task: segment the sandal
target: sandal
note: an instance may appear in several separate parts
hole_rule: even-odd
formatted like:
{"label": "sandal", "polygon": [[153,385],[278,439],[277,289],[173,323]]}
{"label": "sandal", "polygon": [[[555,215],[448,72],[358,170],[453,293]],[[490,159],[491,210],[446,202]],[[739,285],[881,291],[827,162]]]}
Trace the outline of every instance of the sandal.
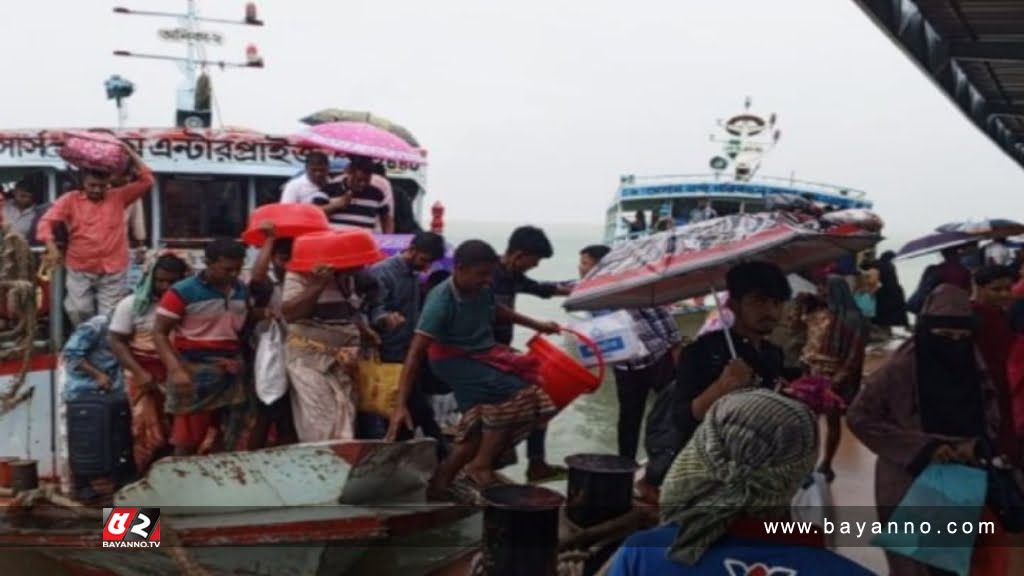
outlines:
{"label": "sandal", "polygon": [[546,472],[543,476],[531,477],[527,473],[527,482],[532,485],[565,480],[568,475],[568,470],[565,466],[552,465],[548,465]]}

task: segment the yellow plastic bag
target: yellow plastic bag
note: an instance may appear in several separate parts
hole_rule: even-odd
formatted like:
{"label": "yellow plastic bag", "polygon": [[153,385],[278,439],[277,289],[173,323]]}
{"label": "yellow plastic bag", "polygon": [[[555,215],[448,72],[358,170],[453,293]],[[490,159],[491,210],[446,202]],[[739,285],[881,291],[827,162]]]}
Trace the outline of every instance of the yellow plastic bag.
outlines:
{"label": "yellow plastic bag", "polygon": [[399,363],[383,363],[375,356],[371,358],[359,360],[358,365],[357,391],[358,397],[358,410],[386,417],[390,417],[397,401],[399,389],[399,381],[403,365]]}

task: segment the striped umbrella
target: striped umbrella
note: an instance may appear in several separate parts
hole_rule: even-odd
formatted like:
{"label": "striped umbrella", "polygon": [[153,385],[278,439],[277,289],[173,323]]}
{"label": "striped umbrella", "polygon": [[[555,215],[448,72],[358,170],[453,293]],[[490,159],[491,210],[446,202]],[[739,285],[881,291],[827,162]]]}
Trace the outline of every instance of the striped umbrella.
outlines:
{"label": "striped umbrella", "polygon": [[904,245],[896,255],[895,259],[908,259],[938,252],[947,249],[967,245],[978,241],[978,237],[973,235],[961,232],[938,232],[921,237],[911,241]]}
{"label": "striped umbrella", "polygon": [[567,310],[589,310],[605,308],[636,308],[663,305],[724,289],[725,275],[729,268],[740,261],[756,259],[774,262],[786,273],[798,272],[826,262],[834,261],[849,253],[869,249],[881,240],[881,236],[852,225],[826,227],[817,221],[799,220],[782,211],[724,216],[627,242],[615,247],[588,276],[578,283],[564,305]]}

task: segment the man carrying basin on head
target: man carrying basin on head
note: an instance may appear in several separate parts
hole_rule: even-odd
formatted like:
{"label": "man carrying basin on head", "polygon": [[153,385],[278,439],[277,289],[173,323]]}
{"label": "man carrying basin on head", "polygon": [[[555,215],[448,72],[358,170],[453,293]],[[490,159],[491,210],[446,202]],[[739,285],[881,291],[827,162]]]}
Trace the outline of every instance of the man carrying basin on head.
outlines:
{"label": "man carrying basin on head", "polygon": [[80,177],[81,190],[70,190],[54,202],[38,223],[37,238],[47,246],[47,261],[51,266],[59,263],[62,257],[55,238],[55,225],[64,224],[67,228],[69,237],[64,262],[67,270],[65,308],[72,324],[76,326],[97,314],[110,315],[125,293],[125,275],[130,263],[125,218],[126,209],[144,195],[154,183],[154,177],[142,160],[128,145],[123,147],[135,167],[136,180],[120,187],[110,188],[110,174],[88,170],[82,171]]}
{"label": "man carrying basin on head", "polygon": [[291,264],[284,280],[281,312],[288,325],[286,344],[286,365],[291,386],[290,393],[295,430],[301,442],[354,439],[356,408],[353,389],[360,349],[366,346],[377,346],[381,341],[373,328],[387,332],[401,325],[405,321],[400,315],[386,312],[380,301],[378,283],[364,267],[376,261],[376,255],[352,255],[345,263],[323,264],[295,263],[302,252],[304,243],[322,241],[326,235],[358,235],[367,233],[354,231],[342,233],[319,233],[302,236],[295,240]]}
{"label": "man carrying basin on head", "polygon": [[480,489],[496,481],[493,470],[500,454],[510,450],[532,431],[544,425],[557,411],[549,396],[537,385],[540,380],[536,359],[521,355],[496,342],[494,322],[499,318],[544,333],[556,333],[561,329],[554,322],[541,322],[521,315],[498,303],[491,286],[500,258],[491,246],[481,240],[469,240],[455,250],[455,269],[451,278],[433,289],[427,297],[401,374],[399,400],[390,421],[388,439],[396,438],[401,427],[413,427],[407,403],[422,361],[428,358],[434,373],[451,386],[462,413],[452,453],[441,465],[430,484],[429,497],[442,498],[458,473],[464,471],[468,479]]}

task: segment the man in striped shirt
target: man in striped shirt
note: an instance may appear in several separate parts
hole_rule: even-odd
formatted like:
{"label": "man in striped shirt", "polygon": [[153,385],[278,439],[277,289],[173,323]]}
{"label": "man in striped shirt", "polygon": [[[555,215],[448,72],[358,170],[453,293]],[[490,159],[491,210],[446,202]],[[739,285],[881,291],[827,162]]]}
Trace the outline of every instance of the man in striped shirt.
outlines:
{"label": "man in striped shirt", "polygon": [[373,160],[364,157],[352,156],[343,176],[324,187],[326,197],[319,197],[312,202],[322,206],[332,225],[339,227],[350,227],[365,228],[372,231],[378,227],[385,234],[393,233],[394,223],[387,196],[384,191],[370,182],[375,168]]}
{"label": "man in striped shirt", "polygon": [[[245,404],[246,394],[243,384],[244,366],[242,361],[240,336],[248,316],[249,293],[246,284],[239,279],[245,257],[245,246],[231,239],[217,239],[205,247],[206,268],[199,273],[174,284],[161,298],[158,304],[153,331],[154,344],[169,375],[164,390],[166,412],[173,416],[171,443],[175,448],[175,455],[194,454],[211,445],[221,424],[226,424],[228,419],[222,417],[227,410]],[[231,444],[234,436],[229,430],[221,429],[223,444]]]}

